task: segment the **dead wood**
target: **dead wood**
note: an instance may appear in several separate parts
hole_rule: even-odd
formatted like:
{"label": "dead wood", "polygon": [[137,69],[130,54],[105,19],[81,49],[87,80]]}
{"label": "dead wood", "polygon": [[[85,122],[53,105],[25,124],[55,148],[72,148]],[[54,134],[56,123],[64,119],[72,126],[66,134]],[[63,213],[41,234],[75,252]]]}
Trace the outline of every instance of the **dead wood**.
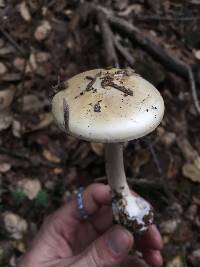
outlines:
{"label": "dead wood", "polygon": [[102,11],[98,11],[97,14],[97,19],[100,29],[102,33],[103,42],[105,50],[105,57],[106,63],[108,67],[111,66],[119,67],[119,64],[117,56],[115,49],[114,43],[113,34],[110,28],[110,26],[107,20],[105,15]]}
{"label": "dead wood", "polygon": [[[138,44],[141,48],[151,55],[155,60],[162,64],[166,68],[170,71],[175,73],[186,79],[188,79],[188,65],[180,60],[176,58],[163,48],[142,33],[139,29],[123,19],[113,16],[109,15],[108,18],[109,21],[115,30],[119,31],[122,36],[127,36],[133,41]],[[199,73],[195,73],[194,76],[195,80],[199,85],[200,83],[200,77]]]}

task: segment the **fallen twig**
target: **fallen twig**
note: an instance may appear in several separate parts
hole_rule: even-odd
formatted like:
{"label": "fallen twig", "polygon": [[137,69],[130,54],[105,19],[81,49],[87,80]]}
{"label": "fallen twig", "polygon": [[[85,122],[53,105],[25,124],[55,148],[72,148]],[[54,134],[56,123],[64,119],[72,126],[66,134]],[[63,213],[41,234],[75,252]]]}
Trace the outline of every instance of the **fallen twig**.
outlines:
{"label": "fallen twig", "polygon": [[[169,198],[168,194],[166,194],[166,191],[162,180],[158,178],[156,178],[153,180],[151,180],[143,178],[135,178],[131,177],[130,179],[128,176],[127,180],[129,185],[134,187],[136,186],[139,188],[153,192],[160,192],[160,199],[169,205],[171,202],[172,204],[174,200],[175,202],[175,196],[173,199]],[[105,177],[100,177],[93,180],[96,182],[100,182],[102,183],[107,182],[107,178],[104,176]]]}
{"label": "fallen twig", "polygon": [[147,20],[162,21],[172,22],[171,21],[177,22],[181,22],[196,21],[200,20],[200,17],[199,16],[193,17],[169,17],[153,16],[143,16],[139,15],[141,16],[136,16],[136,19],[141,20]]}
{"label": "fallen twig", "polygon": [[[129,36],[130,39],[137,43],[156,60],[162,64],[169,70],[185,78],[186,79],[188,79],[188,68],[186,64],[180,60],[175,58],[175,57],[170,55],[167,51],[147,37],[137,28],[128,22],[123,19],[115,17],[109,14],[108,19],[113,27],[118,30],[121,34],[122,35]],[[200,84],[200,79],[197,74],[195,77],[196,82]]]}
{"label": "fallen twig", "polygon": [[4,36],[12,45],[22,56],[26,57],[27,55],[27,54],[17,43],[10,34],[3,29],[1,25],[0,27],[0,31]]}
{"label": "fallen twig", "polygon": [[[131,185],[136,185],[141,187],[151,189],[149,188],[156,190],[161,190],[163,189],[163,185],[161,181],[162,180],[157,178],[154,180],[150,180],[143,178],[136,178],[130,177],[132,178],[127,178],[128,183]],[[107,179],[104,175],[103,177],[99,177],[95,179],[95,182],[107,182]]]}
{"label": "fallen twig", "polygon": [[190,66],[189,65],[187,66],[188,70],[188,75],[191,91],[192,91],[192,95],[195,107],[199,114],[200,114],[200,106],[197,94],[195,80],[193,72]]}
{"label": "fallen twig", "polygon": [[119,67],[119,64],[117,56],[115,49],[112,31],[111,30],[104,13],[102,11],[98,11],[97,14],[97,18],[100,29],[102,33],[104,46],[105,48],[106,57],[105,57],[107,65],[113,67],[111,66]]}
{"label": "fallen twig", "polygon": [[159,160],[157,156],[157,154],[151,142],[149,141],[147,141],[147,144],[151,153],[156,167],[157,167],[158,173],[160,177],[164,177],[164,174]]}
{"label": "fallen twig", "polygon": [[173,203],[176,199],[176,198],[173,193],[169,186],[169,185],[166,180],[165,175],[161,166],[159,159],[155,150],[151,142],[151,141],[146,138],[146,142],[152,155],[153,159],[154,162],[157,168],[159,176],[160,176],[160,182],[162,179],[162,188],[168,198],[169,202]]}
{"label": "fallen twig", "polygon": [[[163,48],[154,41],[149,38],[142,32],[136,27],[131,24],[124,19],[115,16],[112,11],[106,10],[100,6],[93,4],[86,3],[86,6],[90,13],[101,11],[105,15],[112,26],[115,29],[123,36],[128,37],[136,43],[140,45],[140,47],[152,56],[156,60],[160,63],[164,65],[164,67],[182,77],[188,80],[188,65],[173,56]],[[194,80],[200,85],[200,74],[198,70],[194,74]]]}
{"label": "fallen twig", "polygon": [[124,48],[114,35],[113,33],[114,42],[115,46],[120,53],[125,59],[129,64],[132,68],[133,67],[135,62],[132,55],[129,52],[125,47]]}
{"label": "fallen twig", "polygon": [[2,147],[0,147],[0,154],[5,154],[12,157],[25,160],[28,161],[29,161],[29,157],[23,153],[24,154],[20,153],[19,153],[15,151]]}

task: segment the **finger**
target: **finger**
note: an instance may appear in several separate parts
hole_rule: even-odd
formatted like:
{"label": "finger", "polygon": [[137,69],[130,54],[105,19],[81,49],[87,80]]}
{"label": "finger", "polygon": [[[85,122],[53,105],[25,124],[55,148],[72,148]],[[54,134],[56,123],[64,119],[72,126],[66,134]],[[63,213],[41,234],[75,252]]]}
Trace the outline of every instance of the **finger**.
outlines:
{"label": "finger", "polygon": [[118,226],[114,226],[114,227],[105,233],[91,244],[79,257],[79,258],[74,266],[79,267],[85,266],[98,267],[113,267],[119,265],[127,256],[129,252],[133,245],[133,238],[132,234],[122,227]]}
{"label": "finger", "polygon": [[[91,185],[86,188],[83,194],[83,198],[84,208],[90,217],[100,210],[101,207],[105,205],[110,205],[111,203],[112,198],[110,190],[110,186],[98,183],[96,183]],[[78,219],[82,219],[80,215],[80,213],[77,207],[77,205],[76,200],[73,200],[73,202],[71,206],[71,210],[75,218],[76,217]]]}
{"label": "finger", "polygon": [[111,203],[112,197],[110,187],[107,185],[101,184],[96,183],[89,186],[88,187],[84,192],[83,196],[84,200],[84,204],[86,209],[88,213],[92,215],[93,214],[100,208],[105,205],[110,205]]}
{"label": "finger", "polygon": [[145,250],[147,251],[143,251],[143,256],[147,263],[152,266],[157,267],[163,266],[162,265],[163,263],[163,259],[161,255],[160,251],[156,250]]}
{"label": "finger", "polygon": [[146,262],[142,259],[137,258],[139,257],[134,256],[130,256],[122,262],[120,266],[123,267],[149,267]]}
{"label": "finger", "polygon": [[98,234],[104,234],[102,233],[106,231],[112,226],[113,222],[113,217],[112,210],[111,206],[103,206],[93,218],[92,220],[92,224]]}
{"label": "finger", "polygon": [[[91,185],[86,188],[83,194],[83,200],[84,208],[89,215],[91,216],[95,213],[104,205],[109,205],[111,202],[112,196],[111,198],[110,190],[109,186],[102,184],[101,184],[96,183]],[[68,221],[69,218],[71,221],[78,220],[76,221],[82,220],[79,210],[78,210],[76,197],[74,196],[68,204],[69,205],[64,205],[64,206],[54,213],[54,217],[59,218],[64,222]]]}
{"label": "finger", "polygon": [[143,251],[145,248],[145,250],[148,248],[156,250],[161,250],[163,246],[163,244],[161,236],[156,226],[155,225],[151,225],[147,231],[143,235],[135,237],[136,241],[136,245],[137,249]]}

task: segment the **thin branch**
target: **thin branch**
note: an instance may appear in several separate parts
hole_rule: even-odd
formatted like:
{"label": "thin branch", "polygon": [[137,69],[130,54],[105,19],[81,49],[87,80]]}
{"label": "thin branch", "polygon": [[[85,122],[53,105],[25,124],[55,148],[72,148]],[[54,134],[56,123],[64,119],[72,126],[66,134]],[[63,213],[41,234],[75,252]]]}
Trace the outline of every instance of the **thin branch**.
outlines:
{"label": "thin branch", "polygon": [[3,29],[1,25],[0,27],[0,31],[4,36],[12,45],[22,56],[26,57],[27,55],[27,54],[17,43],[10,34]]}
{"label": "thin branch", "polygon": [[125,47],[124,48],[114,35],[113,33],[114,42],[115,46],[120,53],[125,59],[129,64],[132,68],[134,65],[135,61],[133,57]]}
{"label": "thin branch", "polygon": [[[186,79],[188,79],[188,69],[187,64],[171,55],[171,54],[155,42],[153,41],[149,38],[142,32],[139,29],[123,19],[115,17],[112,15],[108,15],[108,20],[114,28],[124,36],[128,37],[136,43],[144,50],[152,56],[155,60],[164,65],[164,67],[180,76]],[[199,73],[195,73],[194,77],[196,82],[200,85],[200,77]]]}
{"label": "thin branch", "polygon": [[107,65],[113,67],[113,66],[118,67],[119,67],[119,64],[114,44],[112,35],[113,35],[105,15],[102,11],[98,11],[97,14],[97,18],[100,29],[102,33],[104,46],[105,48],[106,57],[105,57]]}
{"label": "thin branch", "polygon": [[[135,178],[131,177],[130,179],[128,176],[127,180],[130,185],[134,185],[139,186],[141,187],[151,189],[149,188],[156,190],[161,190],[163,189],[163,185],[161,179],[156,178],[155,180],[150,180],[143,178]],[[105,177],[99,177],[94,179],[95,182],[106,182],[107,180],[108,179],[104,176]]]}
{"label": "thin branch", "polygon": [[177,22],[181,22],[196,21],[200,20],[200,19],[199,15],[198,17],[168,17],[152,16],[143,16],[139,15],[141,16],[136,16],[136,19],[141,20],[148,20],[165,21],[170,22],[172,21]]}
{"label": "thin branch", "polygon": [[[116,17],[113,12],[98,5],[87,3],[86,6],[90,13],[95,14],[100,11],[107,17],[107,19],[114,29],[122,35],[138,44],[142,49],[148,53],[157,61],[162,64],[165,68],[174,73],[188,80],[188,67],[184,62],[179,59],[175,58],[175,56],[170,54],[167,50],[163,48],[144,34],[144,33],[134,26],[129,22],[122,18]],[[198,85],[200,83],[200,72],[198,69],[194,74],[194,79]]]}
{"label": "thin branch", "polygon": [[147,137],[146,140],[146,142],[152,155],[153,159],[158,171],[160,178],[161,181],[162,179],[162,184],[163,190],[171,203],[173,203],[176,199],[176,198],[173,193],[166,180],[165,175],[161,166],[159,159],[155,150],[150,140],[149,141]]}
{"label": "thin branch", "polygon": [[4,154],[9,156],[12,157],[25,160],[28,161],[29,161],[29,157],[23,153],[24,154],[20,153],[16,152],[16,151],[5,148],[4,147],[0,147],[0,154]]}
{"label": "thin branch", "polygon": [[194,104],[198,113],[200,114],[200,106],[197,93],[196,88],[195,80],[193,72],[190,66],[188,65],[187,67],[188,71],[188,75],[190,86],[192,92],[192,96],[193,98]]}
{"label": "thin branch", "polygon": [[149,149],[153,157],[154,162],[157,168],[159,176],[162,177],[164,177],[164,174],[162,168],[160,164],[160,162],[157,156],[157,154],[151,142],[149,141],[147,141],[147,143],[149,147]]}

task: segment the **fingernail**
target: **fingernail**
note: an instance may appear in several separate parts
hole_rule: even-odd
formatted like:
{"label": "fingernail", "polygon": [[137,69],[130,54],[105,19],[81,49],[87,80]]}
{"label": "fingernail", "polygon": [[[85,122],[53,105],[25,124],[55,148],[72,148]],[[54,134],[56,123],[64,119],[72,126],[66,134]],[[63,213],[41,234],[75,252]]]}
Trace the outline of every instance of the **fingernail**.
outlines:
{"label": "fingernail", "polygon": [[110,248],[115,254],[122,255],[126,254],[131,249],[132,243],[132,235],[127,230],[123,229],[121,227],[117,227],[114,229],[109,233],[108,232],[107,241]]}

